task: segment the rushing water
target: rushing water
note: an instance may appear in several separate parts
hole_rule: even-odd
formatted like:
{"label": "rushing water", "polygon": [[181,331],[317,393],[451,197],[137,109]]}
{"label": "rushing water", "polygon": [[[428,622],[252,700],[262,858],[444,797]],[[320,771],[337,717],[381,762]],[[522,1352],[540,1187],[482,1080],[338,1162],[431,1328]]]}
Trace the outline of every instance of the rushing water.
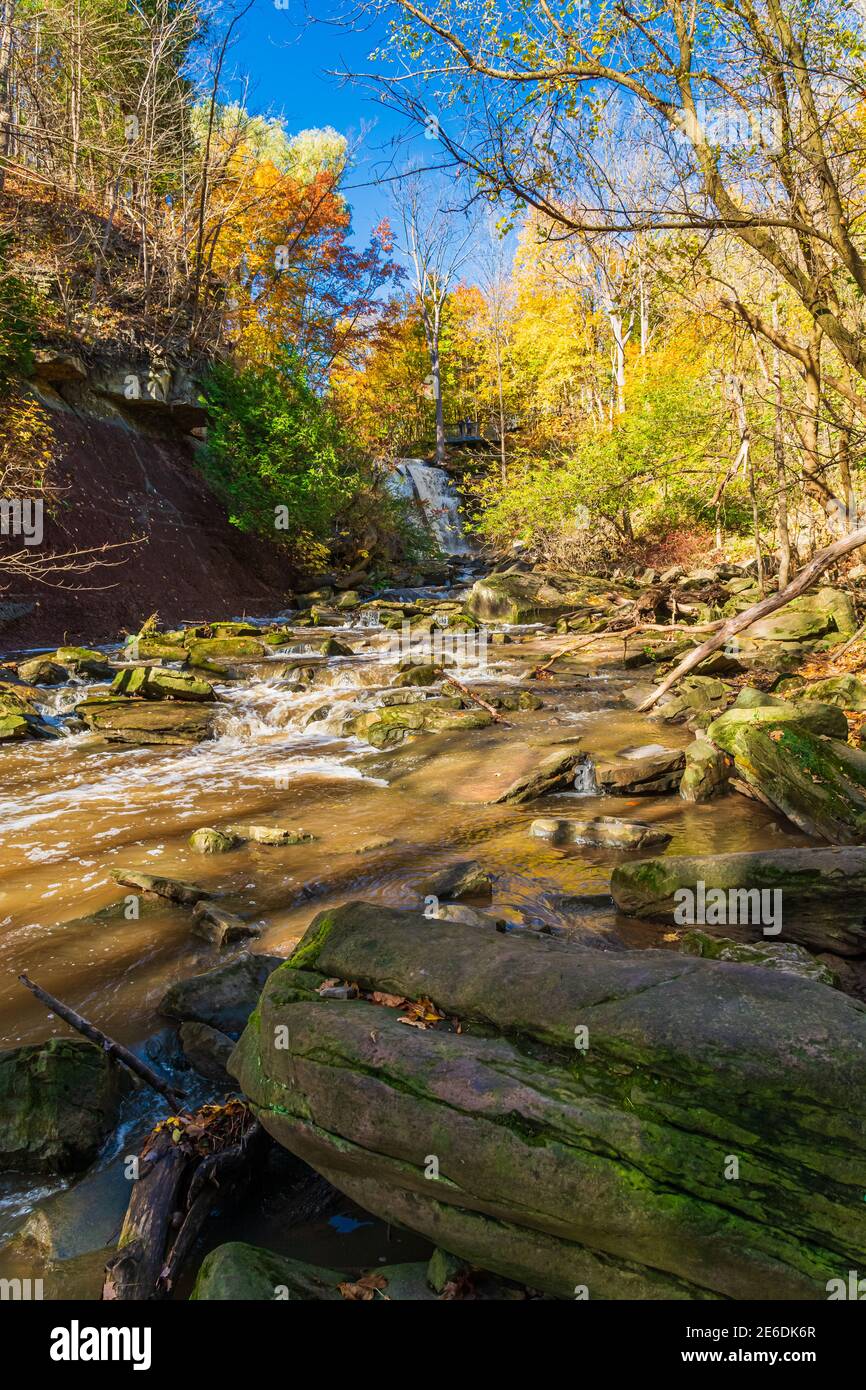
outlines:
{"label": "rushing water", "polygon": [[[126,920],[112,870],[129,867],[185,879],[223,894],[225,906],[262,923],[254,949],[284,955],[323,906],[358,897],[407,908],[421,906],[423,879],[457,857],[480,857],[496,877],[495,914],[514,922],[563,924],[562,895],[604,893],[618,852],[574,846],[561,848],[530,837],[527,829],[538,809],[489,804],[512,779],[530,769],[554,746],[580,739],[579,747],[599,756],[682,744],[692,736],[635,714],[621,693],[634,676],[603,664],[605,648],[595,648],[580,675],[537,685],[545,709],[505,716],[510,723],[472,732],[422,736],[393,751],[379,752],[343,733],[346,718],[374,704],[401,656],[390,634],[368,622],[338,631],[356,655],[325,660],[311,654],[312,684],[300,692],[282,675],[279,655],[253,665],[244,681],[221,686],[216,738],[193,747],[106,745],[93,734],[74,732],[54,742],[36,741],[2,750],[3,778],[0,787],[0,1034],[4,1047],[68,1032],[16,980],[22,970],[117,1039],[139,1048],[166,1029],[157,1007],[169,984],[227,958],[190,934],[189,912],[160,900],[147,901],[139,920]],[[663,824],[672,835],[671,852],[771,847],[803,842],[766,809],[737,796],[696,807],[674,797],[600,799],[587,763],[585,776],[572,791],[547,799],[546,812],[597,811]],[[460,679],[483,694],[513,692],[528,669],[562,641],[532,629],[512,631],[510,644],[487,648],[485,663],[461,667]],[[264,822],[301,828],[316,838],[284,849],[252,843],[224,855],[201,856],[187,845],[191,830],[234,822]],[[7,1180],[0,1201],[0,1234],[16,1229],[39,1192]],[[122,1139],[113,1139],[103,1167],[152,1122],[152,1103],[138,1096]],[[95,687],[76,684],[45,692],[45,714],[58,718]],[[620,922],[615,925],[632,945],[663,944],[656,927]],[[297,631],[296,643],[310,642],[309,632]]]}

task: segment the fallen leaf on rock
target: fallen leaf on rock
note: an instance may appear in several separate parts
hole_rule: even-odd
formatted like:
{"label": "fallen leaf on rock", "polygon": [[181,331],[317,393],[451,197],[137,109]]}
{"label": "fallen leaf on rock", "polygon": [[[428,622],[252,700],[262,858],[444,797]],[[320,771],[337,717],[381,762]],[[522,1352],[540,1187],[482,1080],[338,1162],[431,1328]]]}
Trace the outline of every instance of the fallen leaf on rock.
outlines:
{"label": "fallen leaf on rock", "polygon": [[769,733],[769,737],[773,742],[778,742],[782,739],[783,733],[781,730],[774,730]]}
{"label": "fallen leaf on rock", "polygon": [[369,1000],[375,1004],[392,1008],[403,1007],[407,1002],[404,996],[400,996],[377,991],[368,996]]}
{"label": "fallen leaf on rock", "polygon": [[380,1297],[387,1299],[387,1295],[382,1292],[387,1286],[387,1279],[380,1273],[371,1273],[354,1282],[348,1281],[338,1284],[338,1290],[343,1298],[352,1301],[372,1301],[378,1293]]}

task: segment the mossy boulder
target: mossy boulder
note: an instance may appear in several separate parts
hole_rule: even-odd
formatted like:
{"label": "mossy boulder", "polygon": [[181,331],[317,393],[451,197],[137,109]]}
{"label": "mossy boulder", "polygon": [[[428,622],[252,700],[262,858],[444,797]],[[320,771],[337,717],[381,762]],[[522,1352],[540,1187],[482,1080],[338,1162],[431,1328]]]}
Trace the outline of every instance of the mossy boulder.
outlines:
{"label": "mossy boulder", "polygon": [[267,647],[258,637],[248,636],[220,637],[192,640],[189,644],[189,664],[197,668],[208,669],[209,663],[246,663],[261,659],[267,652]]}
{"label": "mossy boulder", "polygon": [[[504,934],[356,902],[319,914],[286,967],[355,982],[363,989],[434,1001],[445,1021],[422,1031],[399,1023],[405,1009],[282,993],[280,969],[272,975],[230,1066],[264,1126],[273,1137],[372,1213],[431,1237],[461,1259],[565,1299],[584,1285],[592,1299],[820,1299],[828,1280],[866,1262],[866,1208],[862,1201],[866,1091],[866,1009],[837,990],[783,972],[659,951],[602,952],[534,935]],[[728,1180],[729,1155],[738,1155],[742,1182]]]}
{"label": "mossy boulder", "polygon": [[[793,849],[706,855],[671,855],[617,864],[611,876],[610,892],[618,909],[626,915],[677,925],[717,926],[721,934],[748,941],[768,939],[763,930],[761,893],[781,895],[764,901],[769,909],[781,908],[781,928],[769,940],[790,941],[820,951],[831,951],[843,956],[866,954],[866,849]],[[704,923],[700,921],[700,905],[714,889],[725,894],[725,912],[706,910]]]}
{"label": "mossy boulder", "polygon": [[0,681],[0,741],[32,737],[59,737],[58,731],[40,716],[37,702],[40,692],[30,685],[8,681]]}
{"label": "mossy boulder", "polygon": [[866,712],[866,682],[851,673],[811,683],[805,686],[801,693],[804,698],[838,706],[843,709],[854,712]]}
{"label": "mossy boulder", "polygon": [[834,987],[837,982],[833,972],[804,948],[791,942],[772,943],[768,942],[746,943],[723,937],[717,937],[699,929],[695,929],[682,936],[679,947],[683,953],[709,959],[755,965],[763,968],[779,970]]}
{"label": "mossy boulder", "polygon": [[713,723],[707,736],[735,761],[735,775],[767,803],[779,810],[807,834],[837,844],[858,844],[866,842],[866,752],[851,747],[845,742],[813,733],[799,722],[775,719],[753,722]]}
{"label": "mossy boulder", "polygon": [[241,842],[239,837],[212,827],[202,827],[192,832],[188,841],[190,848],[201,854],[218,854],[227,852],[237,847]]}
{"label": "mossy boulder", "polygon": [[741,638],[763,641],[811,641],[829,634],[835,634],[837,642],[854,634],[857,627],[856,611],[849,596],[842,591],[827,587],[821,587],[791,601],[782,608],[744,629]]}
{"label": "mossy boulder", "polygon": [[211,684],[189,673],[146,666],[126,669],[118,672],[113,681],[110,693],[129,697],[137,696],[150,700],[172,699],[181,701],[208,702],[217,699]]}
{"label": "mossy boulder", "polygon": [[459,700],[440,699],[387,707],[381,706],[361,714],[348,721],[345,731],[377,748],[383,749],[397,746],[413,734],[428,732],[472,731],[486,727],[492,723],[492,716],[482,709],[461,709]]}
{"label": "mossy boulder", "polygon": [[555,621],[579,608],[591,609],[612,617],[618,603],[638,592],[625,585],[613,586],[594,577],[551,573],[506,572],[491,575],[476,582],[467,601],[467,611],[474,619],[520,624]]}
{"label": "mossy boulder", "polygon": [[18,665],[17,672],[21,680],[29,684],[37,685],[54,686],[65,683],[68,679],[67,670],[57,662],[47,657],[42,656],[33,658]]}
{"label": "mossy boulder", "polygon": [[92,1161],[117,1121],[120,1102],[131,1086],[130,1076],[101,1049],[84,1040],[59,1038],[0,1052],[0,1171],[18,1171],[37,1174],[79,1172]]}
{"label": "mossy boulder", "polygon": [[658,707],[654,717],[666,723],[687,723],[692,727],[705,727],[734,701],[735,693],[733,687],[720,679],[710,676],[689,676],[682,680]]}
{"label": "mossy boulder", "polygon": [[793,721],[803,728],[816,734],[844,740],[848,735],[848,724],[844,712],[837,705],[804,699],[793,701],[757,692],[749,692],[750,696],[759,695],[759,701],[750,699],[742,704],[736,702],[708,726],[706,733],[711,742],[723,744],[725,738],[730,736],[726,731],[745,725],[769,724],[775,726],[782,721]]}
{"label": "mossy boulder", "polygon": [[79,674],[83,673],[99,677],[106,677],[113,674],[113,670],[104,654],[96,650],[75,646],[65,646],[57,649],[53,659],[61,666],[74,673]]}

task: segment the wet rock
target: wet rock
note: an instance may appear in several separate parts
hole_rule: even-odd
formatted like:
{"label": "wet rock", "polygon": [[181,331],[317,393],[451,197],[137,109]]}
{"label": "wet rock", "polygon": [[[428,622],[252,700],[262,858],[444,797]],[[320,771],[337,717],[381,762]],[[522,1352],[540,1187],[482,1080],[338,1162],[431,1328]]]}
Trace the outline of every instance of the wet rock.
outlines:
{"label": "wet rock", "polygon": [[346,644],[333,637],[329,637],[320,645],[319,650],[320,654],[325,657],[349,657],[355,654],[352,648]]}
{"label": "wet rock", "polygon": [[685,749],[685,766],[679,788],[680,796],[686,801],[695,803],[702,802],[728,790],[733,767],[732,761],[706,738],[697,738]]}
{"label": "wet rock", "polygon": [[56,1039],[0,1052],[0,1171],[14,1170],[29,1173],[69,1173],[83,1170],[96,1156],[103,1142],[116,1123],[120,1102],[132,1084],[128,1073],[99,1048],[82,1039]]}
{"label": "wet rock", "polygon": [[59,665],[76,674],[82,673],[100,677],[110,677],[115,673],[103,653],[87,648],[72,646],[65,646],[57,649],[53,658]]}
{"label": "wet rock", "polygon": [[444,699],[433,699],[425,701],[388,707],[384,706],[362,713],[347,722],[345,732],[362,739],[377,748],[383,749],[397,746],[414,733],[431,732],[468,731],[484,728],[492,723],[492,718],[484,709],[460,709],[461,702]]}
{"label": "wet rock", "polygon": [[189,1021],[181,1024],[179,1031],[180,1041],[184,1054],[194,1070],[206,1078],[229,1087],[233,1082],[227,1071],[227,1063],[235,1044],[232,1038],[207,1024]]}
{"label": "wet rock", "polygon": [[34,687],[0,680],[0,740],[34,737],[58,738],[58,732],[42,718],[38,710],[37,701],[39,693]]}
{"label": "wet rock", "polygon": [[189,646],[189,661],[192,666],[207,670],[210,663],[245,663],[261,659],[268,649],[258,637],[242,636],[238,637],[207,638],[192,641]]}
{"label": "wet rock", "polygon": [[442,903],[432,915],[438,920],[454,922],[473,927],[484,927],[495,930],[500,930],[508,925],[505,920],[480,911],[461,903]]}
{"label": "wet rock", "polygon": [[686,954],[708,959],[750,964],[781,971],[834,987],[838,983],[832,971],[802,947],[790,942],[773,943],[765,942],[752,944],[739,942],[729,938],[713,936],[704,931],[696,929],[686,933],[680,941],[679,950]]}
{"label": "wet rock", "polygon": [[442,679],[442,669],[432,664],[409,665],[406,669],[399,671],[390,684],[395,688],[432,686]]}
{"label": "wet rock", "polygon": [[600,792],[624,795],[659,794],[678,790],[686,760],[683,749],[671,749],[650,745],[643,749],[627,749],[618,754],[615,761],[606,759],[595,761],[595,779]]}
{"label": "wet rock", "polygon": [[239,824],[226,827],[226,832],[244,841],[250,841],[271,846],[290,846],[313,841],[316,837],[298,828],[292,828],[275,825],[259,824]]}
{"label": "wet rock", "polygon": [[[796,942],[807,947],[846,956],[866,954],[866,849],[853,848],[837,849],[795,849],[692,856],[665,856],[616,865],[611,878],[611,893],[616,906],[626,915],[680,925],[697,925],[723,928],[726,935],[745,940],[765,939]],[[720,890],[725,897],[721,906],[714,890]]]}
{"label": "wet rock", "polygon": [[229,912],[214,902],[206,898],[202,898],[194,904],[192,933],[221,949],[239,940],[258,937],[261,933],[261,926],[247,923],[238,916]]}
{"label": "wet rock", "polygon": [[[393,1012],[360,1000],[346,1005],[285,995],[276,971],[232,1058],[231,1068],[270,1134],[369,1211],[433,1238],[458,1257],[564,1299],[584,1284],[592,1297],[619,1299],[816,1299],[825,1297],[827,1279],[864,1263],[866,1218],[859,1179],[865,1147],[860,1118],[866,1105],[866,1012],[859,1003],[818,983],[780,972],[656,951],[603,952],[537,937],[479,932],[412,913],[356,903],[319,915],[288,965],[414,998],[422,994],[463,1028],[408,1029]],[[749,1181],[727,1181],[725,1156],[736,1153]],[[425,1179],[425,1160],[435,1153],[443,1183]]]}
{"label": "wet rock", "polygon": [[556,751],[544,758],[538,767],[516,779],[492,804],[521,804],[541,797],[553,791],[564,789],[573,781],[577,768],[588,761],[586,754],[572,751]]}
{"label": "wet rock", "polygon": [[177,982],[169,988],[159,1004],[159,1011],[164,1017],[183,1022],[189,1021],[204,1023],[221,1032],[236,1036],[243,1028],[256,1003],[267,978],[277,967],[285,963],[284,957],[260,954],[246,954],[213,969]]}
{"label": "wet rock", "polygon": [[35,685],[53,686],[65,683],[68,678],[67,670],[57,662],[47,657],[37,657],[17,665],[17,672],[22,681]]}
{"label": "wet rock", "polygon": [[21,1241],[37,1249],[44,1260],[67,1261],[116,1243],[129,1200],[131,1184],[124,1171],[123,1163],[116,1163],[88,1174],[71,1186],[42,1200],[27,1218],[19,1233]]}
{"label": "wet rock", "polygon": [[126,696],[138,696],[153,701],[170,699],[182,701],[205,702],[216,700],[216,696],[211,684],[188,673],[145,666],[125,669],[117,673],[111,687],[111,694]]}
{"label": "wet rock", "polygon": [[161,635],[133,638],[126,646],[123,653],[124,658],[136,661],[153,661],[186,662],[188,655],[187,649],[182,639],[171,639],[166,635]]}
{"label": "wet rock", "polygon": [[460,861],[429,877],[419,884],[419,891],[424,895],[449,900],[457,900],[466,897],[492,898],[494,878],[479,861],[471,861]]}
{"label": "wet rock", "polygon": [[782,720],[774,722],[720,724],[717,720],[708,731],[708,736],[735,761],[735,778],[761,800],[781,812],[807,834],[837,844],[859,844],[866,841],[866,753],[838,740],[814,734],[798,722]]}
{"label": "wet rock", "polygon": [[111,871],[111,877],[122,886],[132,888],[144,893],[158,896],[180,904],[191,906],[196,904],[199,900],[213,896],[210,890],[178,880],[152,874],[142,871],[121,868]]}
{"label": "wet rock", "polygon": [[212,710],[199,703],[188,703],[165,700],[155,701],[113,696],[85,700],[76,707],[75,713],[90,729],[103,735],[108,742],[120,742],[147,745],[184,745],[199,742],[212,736],[214,715]]}
{"label": "wet rock", "polygon": [[335,606],[342,612],[357,607],[360,603],[360,596],[356,590],[352,589],[342,592]]}
{"label": "wet rock", "polygon": [[210,827],[203,827],[192,832],[188,841],[190,848],[200,853],[207,854],[215,854],[227,852],[237,847],[240,841],[238,836]]}
{"label": "wet rock", "polygon": [[612,817],[598,816],[590,819],[555,817],[535,819],[530,826],[530,834],[538,838],[546,839],[555,844],[574,844],[629,849],[638,849],[670,843],[671,835],[662,829],[638,822],[630,822]]}

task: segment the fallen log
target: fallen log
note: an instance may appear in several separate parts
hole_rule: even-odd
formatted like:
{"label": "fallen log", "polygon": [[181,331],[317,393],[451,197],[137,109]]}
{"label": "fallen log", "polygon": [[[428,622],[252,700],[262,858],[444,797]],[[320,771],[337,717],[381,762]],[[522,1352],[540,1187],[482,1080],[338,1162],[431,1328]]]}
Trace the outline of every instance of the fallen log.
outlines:
{"label": "fallen log", "polygon": [[507,727],[511,727],[508,723],[492,705],[474,692],[453,676],[446,672],[443,668],[439,667],[436,672],[441,672],[446,682],[454,686],[464,696],[488,712],[494,721]]}
{"label": "fallen log", "polygon": [[649,711],[667,691],[705,659],[725,644],[730,638],[759,620],[783,607],[809,589],[818,577],[843,556],[866,544],[866,527],[861,527],[822,550],[803,568],[791,583],[777,593],[769,595],[758,603],[722,623],[717,632],[683,658],[674,669],[637,708],[638,712]]}
{"label": "fallen log", "polygon": [[102,1297],[104,1301],[149,1300],[168,1297],[212,1209],[242,1196],[259,1167],[271,1142],[244,1102],[234,1099],[223,1106],[205,1105],[191,1115],[171,1118],[160,1123],[147,1139],[139,1159],[139,1175],[134,1183],[115,1254],[107,1262]]}
{"label": "fallen log", "polygon": [[165,1098],[174,1109],[182,1109],[182,1102],[185,1092],[176,1090],[147,1064],[126,1048],[109,1037],[82,1016],[31,980],[25,972],[18,976],[19,982],[27,988],[44,1004],[78,1032],[115,1059],[141,1079],[152,1089]]}

